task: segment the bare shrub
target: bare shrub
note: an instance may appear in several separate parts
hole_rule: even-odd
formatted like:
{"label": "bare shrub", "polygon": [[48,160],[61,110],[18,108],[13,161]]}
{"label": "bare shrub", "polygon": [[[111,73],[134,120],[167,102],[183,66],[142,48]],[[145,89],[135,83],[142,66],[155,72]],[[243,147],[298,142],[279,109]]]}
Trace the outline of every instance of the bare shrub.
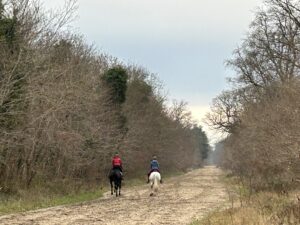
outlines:
{"label": "bare shrub", "polygon": [[[107,179],[107,174],[111,166],[111,155],[118,149],[124,159],[125,169],[134,175],[148,170],[148,161],[153,154],[157,154],[165,171],[182,169],[201,164],[199,139],[192,131],[193,125],[185,108],[181,105],[169,111],[164,96],[160,93],[161,85],[155,81],[154,76],[144,70],[134,66],[126,66],[113,57],[98,52],[78,35],[69,32],[66,26],[72,19],[77,6],[75,0],[67,1],[63,10],[56,12],[46,12],[41,9],[39,1],[29,0],[6,0],[0,10],[0,138],[0,190],[9,192],[21,187],[26,188],[49,181],[77,180],[90,184],[94,184]],[[108,74],[116,68],[129,76],[122,76],[122,88],[106,79]],[[178,118],[173,117],[176,110]]]}
{"label": "bare shrub", "polygon": [[208,123],[215,128],[228,133],[228,137],[224,140],[223,166],[231,170],[240,177],[242,181],[253,189],[261,189],[270,188],[280,192],[286,192],[298,178],[299,162],[299,101],[300,97],[299,88],[299,48],[300,44],[299,31],[299,1],[287,1],[278,0],[274,1],[265,1],[265,6],[258,10],[255,18],[250,27],[249,33],[239,48],[234,51],[233,58],[226,63],[236,70],[237,76],[229,80],[234,85],[232,90],[224,93],[217,97],[213,103],[212,113],[208,115]]}

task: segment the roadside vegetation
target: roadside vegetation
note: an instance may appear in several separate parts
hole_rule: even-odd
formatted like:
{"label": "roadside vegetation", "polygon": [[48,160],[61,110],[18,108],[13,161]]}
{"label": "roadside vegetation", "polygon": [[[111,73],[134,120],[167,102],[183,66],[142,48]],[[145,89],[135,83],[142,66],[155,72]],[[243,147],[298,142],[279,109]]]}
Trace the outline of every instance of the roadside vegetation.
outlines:
{"label": "roadside vegetation", "polygon": [[[57,206],[79,204],[93,200],[97,200],[102,197],[104,193],[110,191],[110,186],[106,183],[102,183],[98,185],[91,184],[91,185],[84,183],[81,181],[77,182],[63,181],[58,181],[52,183],[46,182],[42,182],[42,186],[36,186],[39,184],[33,184],[33,186],[28,189],[20,189],[16,192],[11,194],[3,193],[0,194],[0,216],[2,215],[21,212],[46,208]],[[144,174],[135,174],[134,178],[125,179],[122,184],[124,190],[129,189],[136,186],[145,185],[146,177]],[[164,179],[166,182],[169,178],[185,174],[182,170],[174,172],[170,171],[164,174]]]}
{"label": "roadside vegetation", "polygon": [[[48,11],[43,8],[38,0],[0,0],[0,196],[1,200],[0,207],[4,208],[11,199],[18,204],[24,200],[33,206],[20,206],[25,209],[39,208],[39,199],[51,200],[48,205],[56,205],[56,197],[69,196],[69,202],[77,201],[76,195],[83,195],[85,200],[101,196],[101,192],[96,188],[107,181],[107,175],[111,166],[111,157],[117,150],[124,161],[125,179],[131,179],[147,173],[150,160],[153,154],[158,156],[163,174],[180,172],[192,167],[200,167],[210,149],[206,135],[201,128],[193,121],[185,103],[177,101],[169,107],[161,84],[153,74],[145,69],[134,65],[129,65],[108,54],[100,52],[86,43],[82,36],[69,29],[69,22],[73,20],[77,7],[76,1],[72,0],[66,1],[65,6],[62,10]],[[91,197],[84,195],[92,191]]]}
{"label": "roadside vegetation", "polygon": [[287,194],[278,193],[271,191],[262,191],[251,193],[249,187],[243,185],[238,177],[234,177],[229,175],[223,179],[223,181],[227,187],[228,200],[226,204],[219,209],[211,213],[202,219],[194,221],[191,225],[271,225],[283,224],[290,225],[296,225],[300,223],[300,206],[298,198],[300,190],[294,190]]}
{"label": "roadside vegetation", "polygon": [[68,192],[63,193],[62,189],[58,189],[58,185],[54,189],[50,188],[38,188],[36,187],[29,190],[19,190],[18,193],[9,195],[2,194],[0,197],[0,215],[21,212],[51,207],[63,205],[67,205],[85,202],[101,198],[103,194],[106,189],[100,188],[96,189],[95,187],[87,189],[82,188],[76,191],[72,191],[71,187],[67,188]]}
{"label": "roadside vegetation", "polygon": [[225,170],[229,171],[238,181],[238,186],[247,191],[246,202],[244,196],[239,196],[237,202],[244,202],[239,206],[232,207],[223,211],[215,213],[199,224],[300,224],[300,218],[300,137],[300,33],[300,0],[266,0],[264,6],[257,10],[255,18],[251,24],[247,35],[239,47],[234,51],[232,59],[226,62],[236,71],[236,75],[228,79],[232,88],[222,93],[213,100],[211,111],[207,116],[207,123],[212,127],[227,134],[225,139],[216,145],[216,150],[213,154],[216,164]]}

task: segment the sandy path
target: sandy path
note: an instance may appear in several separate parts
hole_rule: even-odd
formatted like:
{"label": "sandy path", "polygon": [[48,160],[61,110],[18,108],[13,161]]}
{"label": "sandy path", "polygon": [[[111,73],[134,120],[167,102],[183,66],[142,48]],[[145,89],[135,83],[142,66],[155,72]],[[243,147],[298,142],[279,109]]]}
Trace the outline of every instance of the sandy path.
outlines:
{"label": "sandy path", "polygon": [[145,185],[129,189],[123,188],[123,196],[119,198],[113,197],[107,194],[102,199],[78,205],[61,207],[57,207],[29,212],[20,214],[16,214],[0,217],[0,224],[12,224],[33,225],[37,224],[78,225],[96,224],[111,225],[116,225],[120,224],[125,225],[158,225],[171,224],[182,225],[189,224],[193,219],[202,217],[211,211],[223,205],[226,200],[226,194],[225,187],[220,183],[219,178],[221,171],[211,166],[196,170],[184,175],[166,180],[164,184],[160,186],[160,190],[157,196],[153,197],[149,197],[149,186]]}

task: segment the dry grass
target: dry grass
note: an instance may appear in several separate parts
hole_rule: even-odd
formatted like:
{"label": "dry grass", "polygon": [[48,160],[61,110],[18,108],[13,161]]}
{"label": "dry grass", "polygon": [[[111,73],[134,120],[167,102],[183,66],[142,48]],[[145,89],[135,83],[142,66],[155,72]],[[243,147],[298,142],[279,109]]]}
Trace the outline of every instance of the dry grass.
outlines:
{"label": "dry grass", "polygon": [[64,193],[58,193],[54,190],[35,188],[30,189],[32,190],[19,190],[18,194],[12,195],[5,195],[0,193],[0,215],[22,212],[39,209],[62,205],[67,205],[89,201],[100,198],[106,190],[98,186],[98,188],[94,187],[95,188],[89,189],[76,191],[72,190],[68,190],[68,192]]}
{"label": "dry grass", "polygon": [[[276,193],[270,192],[260,192],[255,194],[251,196],[239,195],[237,191],[240,188],[233,188],[233,193],[229,194],[229,200],[233,202],[230,207],[224,210],[216,211],[210,214],[205,218],[194,222],[190,225],[300,225],[300,202],[298,198],[300,191],[295,191],[287,195],[280,195]],[[228,184],[231,182],[225,182]]]}
{"label": "dry grass", "polygon": [[200,221],[195,221],[197,222],[192,223],[192,225],[233,225],[231,224],[238,225],[263,225],[267,224],[265,220],[261,215],[257,213],[255,209],[251,208],[236,208],[234,209],[229,209],[219,212],[215,212],[211,214],[206,218]]}

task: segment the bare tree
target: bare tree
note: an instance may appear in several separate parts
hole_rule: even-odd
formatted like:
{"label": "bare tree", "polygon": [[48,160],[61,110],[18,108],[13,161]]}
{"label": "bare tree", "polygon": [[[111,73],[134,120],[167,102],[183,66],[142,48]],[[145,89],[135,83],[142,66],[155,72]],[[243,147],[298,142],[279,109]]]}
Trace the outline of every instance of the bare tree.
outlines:
{"label": "bare tree", "polygon": [[233,86],[231,91],[225,92],[215,99],[212,106],[212,111],[207,117],[207,121],[212,127],[229,133],[228,137],[224,140],[223,165],[238,175],[244,183],[255,189],[268,188],[283,189],[297,179],[297,168],[299,168],[299,140],[296,136],[300,127],[298,115],[299,107],[299,81],[300,77],[299,64],[300,59],[299,48],[300,44],[299,21],[299,1],[285,0],[277,0],[273,1],[265,1],[266,5],[258,11],[247,36],[240,47],[236,49],[231,60],[226,62],[236,70],[237,76],[229,80]]}

